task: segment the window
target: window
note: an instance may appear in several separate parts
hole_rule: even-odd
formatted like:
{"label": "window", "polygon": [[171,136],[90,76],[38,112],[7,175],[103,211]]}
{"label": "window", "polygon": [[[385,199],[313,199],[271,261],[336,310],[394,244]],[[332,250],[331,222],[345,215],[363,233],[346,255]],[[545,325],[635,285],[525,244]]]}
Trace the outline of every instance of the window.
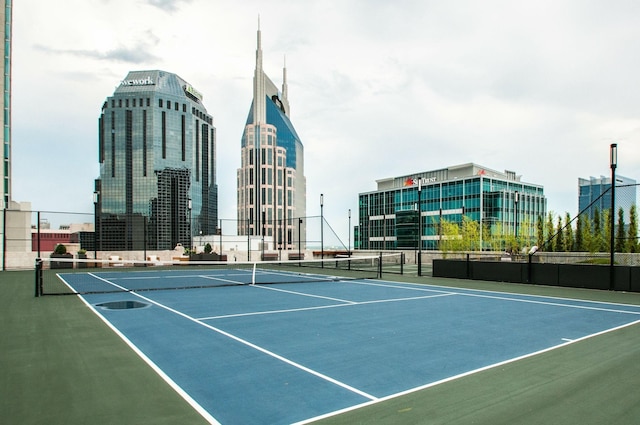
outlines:
{"label": "window", "polygon": [[167,101],[167,109],[171,109],[171,101]]}
{"label": "window", "polygon": [[162,108],[163,106],[163,100],[161,99],[159,99],[159,107]]}

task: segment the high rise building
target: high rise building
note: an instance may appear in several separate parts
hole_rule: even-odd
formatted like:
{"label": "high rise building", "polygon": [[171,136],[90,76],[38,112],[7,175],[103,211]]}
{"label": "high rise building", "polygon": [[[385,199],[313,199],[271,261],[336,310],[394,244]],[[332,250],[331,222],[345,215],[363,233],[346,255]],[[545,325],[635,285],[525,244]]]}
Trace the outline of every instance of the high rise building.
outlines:
{"label": "high rise building", "polygon": [[[579,190],[579,212],[585,212],[591,220],[593,220],[597,209],[601,213],[611,210],[611,177],[606,177],[602,176],[598,178],[592,176],[588,179],[579,178],[578,182]],[[631,206],[636,204],[636,196],[637,188],[635,180],[622,176],[616,175],[615,206],[616,210],[623,209],[625,217],[628,223]],[[616,211],[616,221],[618,211]]]}
{"label": "high rise building", "polygon": [[11,60],[12,54],[11,50],[12,42],[11,36],[12,22],[12,1],[4,0],[1,5],[0,16],[3,25],[2,30],[4,44],[0,48],[2,52],[3,62],[2,68],[3,88],[3,96],[1,100],[3,114],[0,118],[2,125],[2,139],[3,151],[2,172],[3,182],[0,191],[4,208],[8,207],[11,200]]}
{"label": "high rise building", "polygon": [[469,163],[430,171],[377,180],[378,190],[359,194],[359,224],[356,230],[356,249],[420,249],[437,250],[443,237],[443,226],[444,222],[462,225],[464,217],[482,225],[484,232],[479,232],[475,249],[487,248],[482,233],[505,237],[513,237],[533,242],[535,235],[535,225],[538,217],[545,217],[547,204],[542,186],[525,182],[513,171],[499,172],[473,163]]}
{"label": "high rise building", "polygon": [[238,235],[266,236],[273,240],[278,249],[292,249],[298,246],[298,233],[301,240],[305,240],[306,224],[300,220],[306,213],[306,182],[304,174],[304,150],[300,139],[290,119],[290,110],[288,96],[286,65],[283,69],[283,81],[281,92],[263,70],[263,57],[261,43],[261,32],[258,28],[257,38],[256,62],[253,83],[253,100],[243,133],[241,144],[241,167],[237,172],[237,187]]}
{"label": "high rise building", "polygon": [[100,177],[95,181],[96,243],[99,250],[173,249],[178,243],[188,248],[193,245],[193,235],[214,234],[217,229],[218,215],[216,173],[216,131],[213,120],[202,103],[203,97],[195,88],[177,75],[159,70],[130,72],[117,87],[113,95],[104,102],[99,120],[99,151]]}

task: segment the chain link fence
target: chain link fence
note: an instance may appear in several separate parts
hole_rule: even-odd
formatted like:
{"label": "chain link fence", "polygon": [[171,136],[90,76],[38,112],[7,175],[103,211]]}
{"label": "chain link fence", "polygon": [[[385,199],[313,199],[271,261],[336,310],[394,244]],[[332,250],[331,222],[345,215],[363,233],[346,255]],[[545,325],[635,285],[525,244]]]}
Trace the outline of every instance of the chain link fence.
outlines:
{"label": "chain link fence", "polygon": [[532,260],[542,262],[567,263],[610,264],[612,260],[614,265],[640,266],[640,241],[638,235],[637,184],[626,185],[618,185],[612,190],[611,185],[572,218],[568,215],[555,217],[550,212],[545,219],[538,222],[538,244]]}

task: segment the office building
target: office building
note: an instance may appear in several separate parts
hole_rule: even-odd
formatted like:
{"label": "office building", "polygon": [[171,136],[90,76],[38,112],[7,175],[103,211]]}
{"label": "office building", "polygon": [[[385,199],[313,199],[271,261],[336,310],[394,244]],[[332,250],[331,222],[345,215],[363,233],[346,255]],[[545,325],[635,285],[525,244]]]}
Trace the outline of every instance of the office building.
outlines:
{"label": "office building", "polygon": [[2,67],[2,79],[3,95],[0,101],[2,108],[0,120],[2,130],[0,137],[2,144],[2,163],[0,167],[2,178],[0,189],[3,213],[0,225],[0,233],[3,242],[0,251],[2,251],[2,269],[6,266],[6,257],[3,252],[28,252],[31,248],[30,228],[31,212],[31,204],[27,202],[15,202],[12,197],[12,133],[11,129],[12,119],[12,14],[12,1],[5,0],[0,3],[0,20],[2,24],[2,34],[4,43],[0,46],[3,58]]}
{"label": "office building", "polygon": [[[592,176],[588,179],[578,178],[579,194],[579,212],[585,212],[592,221],[596,210],[601,214],[611,209],[611,177],[606,177],[602,176],[598,178]],[[630,211],[631,206],[636,204],[637,185],[635,180],[622,176],[616,175],[615,204],[617,221],[619,208],[623,208],[626,223],[629,223]]]}
{"label": "office building", "polygon": [[262,61],[261,32],[258,28],[257,39],[256,61],[253,84],[253,99],[244,130],[241,143],[241,166],[237,172],[237,187],[238,235],[247,235],[264,236],[273,240],[277,249],[292,249],[298,246],[298,233],[304,241],[305,225],[298,219],[306,215],[306,183],[304,173],[304,152],[302,143],[290,119],[286,67],[283,68],[283,81],[281,92],[263,70]]}
{"label": "office building", "polygon": [[2,76],[3,80],[3,96],[1,101],[3,114],[0,118],[2,125],[2,136],[3,151],[2,172],[3,182],[0,191],[4,208],[6,208],[11,200],[11,87],[11,66],[12,54],[11,50],[12,44],[11,36],[12,20],[12,2],[6,0],[2,2],[2,10],[0,11],[3,27],[2,33],[4,42],[0,48],[2,52],[3,62],[2,68],[3,72]]}
{"label": "office building", "polygon": [[175,74],[158,70],[146,71],[132,71],[118,85],[113,95],[104,102],[99,120],[99,149],[100,177],[95,181],[96,241],[98,250],[113,250],[172,249],[180,244],[186,247],[192,246],[194,235],[216,233],[218,218],[216,172],[216,133],[212,117],[203,105],[203,96],[190,84]]}
{"label": "office building", "polygon": [[[463,221],[463,216],[482,225],[488,234],[503,238],[511,236],[533,241],[535,237],[535,224],[538,218],[546,215],[546,200],[542,186],[521,181],[521,177],[510,171],[500,172],[475,164],[471,163],[430,171],[377,180],[377,191],[359,194],[359,224],[356,230],[356,249],[419,249],[437,250],[443,237],[442,223],[446,222],[460,225]],[[480,231],[476,247],[489,248],[483,240],[488,235]]]}

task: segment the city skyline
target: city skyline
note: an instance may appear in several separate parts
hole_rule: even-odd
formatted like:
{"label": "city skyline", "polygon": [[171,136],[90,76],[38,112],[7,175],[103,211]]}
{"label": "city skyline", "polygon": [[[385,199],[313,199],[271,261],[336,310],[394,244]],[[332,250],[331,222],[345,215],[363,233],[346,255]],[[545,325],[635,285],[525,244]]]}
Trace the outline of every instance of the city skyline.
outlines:
{"label": "city skyline", "polygon": [[[207,106],[218,129],[219,155],[220,218],[236,217],[236,170],[239,166],[238,143],[251,93],[255,28],[259,12],[269,54],[265,68],[280,69],[287,54],[287,68],[297,76],[291,83],[297,131],[304,135],[307,183],[307,215],[319,215],[319,195],[324,194],[325,217],[346,237],[347,209],[357,209],[358,193],[372,190],[374,180],[460,163],[478,162],[499,170],[513,166],[525,180],[543,184],[550,211],[577,214],[579,176],[608,174],[609,143],[619,143],[618,173],[635,178],[640,167],[640,124],[637,87],[632,83],[640,68],[640,60],[633,53],[640,15],[640,5],[613,6],[603,1],[524,4],[497,2],[448,5],[409,1],[398,7],[374,2],[363,7],[359,2],[311,2],[301,5],[277,1],[236,4],[225,1],[72,2],[62,8],[43,1],[26,0],[13,6],[13,159],[14,201],[30,201],[34,210],[91,212],[97,153],[96,109],[129,69],[166,69],[186,77],[207,96]],[[63,183],[68,196],[58,196]]]}

